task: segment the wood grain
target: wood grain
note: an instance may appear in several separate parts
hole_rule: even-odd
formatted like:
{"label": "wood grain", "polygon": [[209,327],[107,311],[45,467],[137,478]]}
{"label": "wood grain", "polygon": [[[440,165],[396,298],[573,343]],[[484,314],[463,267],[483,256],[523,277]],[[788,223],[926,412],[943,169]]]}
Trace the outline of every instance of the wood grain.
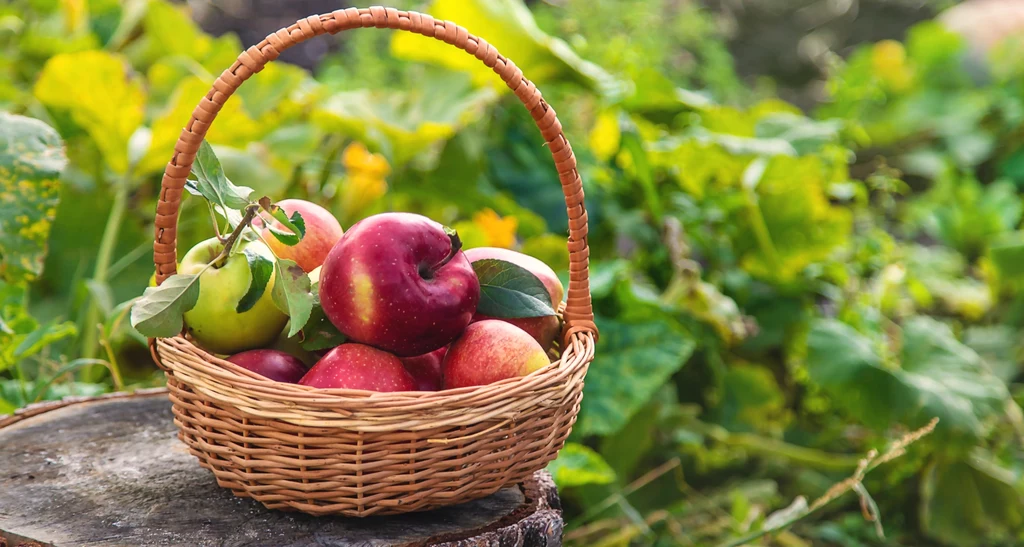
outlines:
{"label": "wood grain", "polygon": [[218,486],[210,472],[202,468],[177,439],[169,403],[164,393],[149,393],[138,396],[79,401],[34,409],[12,419],[0,421],[0,453],[0,546],[4,538],[11,547],[30,540],[48,546],[186,545],[191,546],[303,546],[308,545],[357,546],[424,545],[491,546],[503,545],[554,546],[561,544],[562,522],[556,489],[544,471],[527,482],[473,502],[424,513],[356,519],[321,517],[267,510],[255,501],[237,498]]}

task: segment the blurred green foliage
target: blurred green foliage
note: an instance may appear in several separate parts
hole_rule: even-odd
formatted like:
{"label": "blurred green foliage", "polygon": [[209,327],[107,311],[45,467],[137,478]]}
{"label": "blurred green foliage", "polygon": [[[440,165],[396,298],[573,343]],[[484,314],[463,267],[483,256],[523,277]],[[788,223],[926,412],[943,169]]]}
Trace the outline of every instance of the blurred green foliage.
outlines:
{"label": "blurred green foliage", "polygon": [[[994,51],[991,59],[970,58],[962,38],[929,21],[911,29],[905,42],[866,44],[832,66],[827,100],[811,114],[746,87],[735,73],[715,17],[691,1],[641,0],[625,11],[613,0],[570,0],[527,7],[518,0],[438,0],[432,5],[399,4],[457,20],[513,58],[556,109],[579,158],[591,224],[591,284],[602,335],[571,441],[550,468],[562,488],[570,544],[713,545],[790,523],[750,545],[1011,545],[1024,541],[1022,330],[1024,323],[1024,203],[1024,63],[1010,46]],[[16,0],[0,7],[0,109],[0,184],[0,414],[42,399],[160,384],[144,342],[124,318],[130,304],[148,284],[155,200],[163,167],[188,114],[243,47],[235,35],[206,36],[181,7],[162,0]],[[345,225],[384,209],[417,211],[457,227],[468,245],[514,246],[564,270],[566,218],[555,171],[528,114],[494,76],[449,46],[408,35],[366,30],[346,34],[342,48],[311,72],[277,62],[247,81],[220,113],[208,137],[231,180],[264,194],[312,199],[332,209]],[[936,430],[869,474],[857,491],[807,516],[797,496],[815,498],[855,471],[861,456],[939,417]],[[183,204],[179,249],[210,236],[207,206],[189,198]]]}

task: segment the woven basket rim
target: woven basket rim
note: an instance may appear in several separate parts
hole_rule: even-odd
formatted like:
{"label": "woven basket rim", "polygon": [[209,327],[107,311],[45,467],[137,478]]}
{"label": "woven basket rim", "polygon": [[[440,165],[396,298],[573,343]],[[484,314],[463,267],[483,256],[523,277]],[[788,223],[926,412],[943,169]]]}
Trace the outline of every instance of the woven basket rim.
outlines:
{"label": "woven basket rim", "polygon": [[[592,352],[596,343],[593,334],[580,332],[572,335],[573,345],[566,348],[559,357],[540,369],[523,376],[503,379],[489,384],[433,391],[400,391],[388,392],[343,388],[320,388],[291,383],[275,381],[217,356],[211,353],[182,335],[169,338],[155,339],[152,349],[157,354],[160,343],[187,344],[192,352],[203,357],[207,363],[217,366],[200,372],[209,377],[231,382],[236,386],[257,393],[268,391],[287,397],[289,391],[294,395],[296,404],[305,402],[310,395],[340,400],[351,399],[400,399],[427,401],[465,399],[481,393],[511,388],[535,378],[553,375],[563,375],[572,365],[573,358],[586,353],[584,348],[589,346]],[[170,368],[158,356],[157,361],[164,370]]]}

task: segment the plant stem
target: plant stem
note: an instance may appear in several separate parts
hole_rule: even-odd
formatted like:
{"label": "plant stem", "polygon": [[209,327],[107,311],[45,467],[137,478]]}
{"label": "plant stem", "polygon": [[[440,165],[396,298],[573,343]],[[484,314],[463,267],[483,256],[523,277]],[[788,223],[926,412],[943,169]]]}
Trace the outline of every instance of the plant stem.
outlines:
{"label": "plant stem", "polygon": [[749,433],[734,433],[721,426],[700,421],[695,421],[687,425],[692,429],[728,446],[745,449],[760,454],[782,458],[803,465],[827,471],[845,471],[856,468],[862,459],[859,455],[834,454],[811,448],[794,445],[778,440]]}
{"label": "plant stem", "polygon": [[[114,200],[109,214],[97,254],[97,259],[92,278],[97,283],[106,283],[110,265],[127,205],[131,175],[130,171],[124,174],[116,183]],[[95,298],[90,297],[83,326],[83,338],[81,350],[82,357],[86,359],[95,358],[98,349],[96,324],[99,322],[100,308]],[[83,375],[87,381],[95,381],[95,376],[98,371],[97,367],[89,367],[83,370]]]}
{"label": "plant stem", "polygon": [[257,205],[250,205],[246,207],[244,215],[241,221],[227,238],[224,243],[224,248],[218,257],[211,262],[215,267],[219,268],[229,255],[232,248],[243,231],[251,222],[256,215],[259,208]]}

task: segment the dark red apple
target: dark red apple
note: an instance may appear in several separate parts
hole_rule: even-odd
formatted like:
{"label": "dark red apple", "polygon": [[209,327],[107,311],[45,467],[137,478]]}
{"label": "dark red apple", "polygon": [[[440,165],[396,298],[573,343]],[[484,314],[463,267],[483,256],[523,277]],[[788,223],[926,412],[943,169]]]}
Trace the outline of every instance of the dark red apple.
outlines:
{"label": "dark red apple", "polygon": [[[343,230],[338,221],[329,211],[318,205],[308,201],[297,199],[287,199],[276,203],[290,217],[296,210],[302,216],[305,226],[305,235],[295,246],[289,246],[280,242],[269,232],[269,228],[263,229],[263,238],[279,258],[294,260],[304,271],[308,273],[321,266],[332,248],[343,235]],[[283,231],[288,230],[275,219],[272,226]]]}
{"label": "dark red apple", "polygon": [[297,357],[281,351],[270,349],[254,349],[235,354],[225,360],[275,381],[290,383],[296,383],[306,374],[307,368]]}
{"label": "dark red apple", "polygon": [[445,355],[448,349],[446,346],[432,352],[419,356],[400,358],[406,369],[413,377],[416,383],[418,391],[436,391],[441,389],[441,377],[442,363]]}
{"label": "dark red apple", "polygon": [[426,217],[407,213],[385,213],[369,217],[353,225],[331,251],[323,265],[320,276],[319,294],[324,312],[334,325],[351,340],[383,349],[403,357],[421,355],[445,346],[458,336],[470,322],[480,296],[479,282],[461,247],[458,236]]}
{"label": "dark red apple", "polygon": [[[557,308],[563,297],[564,289],[556,274],[547,264],[531,256],[507,249],[490,247],[467,249],[465,253],[470,263],[485,259],[497,259],[515,264],[534,274],[544,285],[548,290],[553,310]],[[525,331],[541,344],[545,351],[549,350],[560,330],[559,320],[557,316],[546,316],[542,317],[499,319],[516,326]],[[478,313],[474,317],[473,322],[477,321],[495,318]]]}
{"label": "dark red apple", "polygon": [[497,320],[483,320],[470,324],[464,332],[449,348],[442,366],[444,389],[489,384],[503,379],[524,376],[549,364],[549,359],[537,341],[524,331],[506,322]]}
{"label": "dark red apple", "polygon": [[365,345],[353,343],[347,343],[336,347],[330,351],[312,367],[298,383],[304,385],[320,388],[342,388],[386,392],[416,390],[416,383],[396,356],[381,350]]}

